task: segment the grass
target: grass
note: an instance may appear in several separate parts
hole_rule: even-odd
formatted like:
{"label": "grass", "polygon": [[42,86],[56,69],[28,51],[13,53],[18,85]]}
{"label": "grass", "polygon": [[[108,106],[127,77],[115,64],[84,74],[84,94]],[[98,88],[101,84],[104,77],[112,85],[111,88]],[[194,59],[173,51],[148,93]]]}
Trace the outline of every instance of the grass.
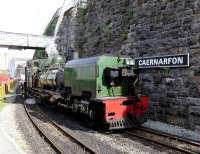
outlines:
{"label": "grass", "polygon": [[5,105],[5,103],[4,99],[1,99],[0,97],[0,112],[2,110]]}

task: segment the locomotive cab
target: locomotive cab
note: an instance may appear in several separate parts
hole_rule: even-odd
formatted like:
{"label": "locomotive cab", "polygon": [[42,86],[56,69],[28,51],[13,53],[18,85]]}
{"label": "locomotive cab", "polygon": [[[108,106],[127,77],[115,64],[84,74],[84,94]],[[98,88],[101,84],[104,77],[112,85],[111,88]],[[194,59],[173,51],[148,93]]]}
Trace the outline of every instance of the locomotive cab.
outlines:
{"label": "locomotive cab", "polygon": [[[139,125],[147,119],[143,117],[147,111],[148,107],[148,96],[142,96],[138,91],[138,77],[139,73],[133,62],[130,63],[130,58],[121,58],[109,56],[99,56],[97,57],[86,58],[69,61],[65,66],[65,85],[66,89],[70,89],[71,95],[75,100],[76,104],[71,108],[77,108],[73,110],[78,110],[78,108],[88,108],[84,111],[92,118],[96,115],[104,114],[100,117],[96,116],[96,121],[102,121],[111,129],[117,129],[131,127]],[[85,100],[84,94],[87,94],[91,97],[87,97],[87,103],[78,100]]]}

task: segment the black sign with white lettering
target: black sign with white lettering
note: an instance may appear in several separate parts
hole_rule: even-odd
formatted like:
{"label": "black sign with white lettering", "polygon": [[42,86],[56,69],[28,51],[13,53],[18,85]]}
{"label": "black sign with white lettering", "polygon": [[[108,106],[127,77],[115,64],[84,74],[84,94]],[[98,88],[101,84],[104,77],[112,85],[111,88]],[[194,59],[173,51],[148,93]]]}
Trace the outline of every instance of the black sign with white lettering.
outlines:
{"label": "black sign with white lettering", "polygon": [[181,55],[175,55],[163,56],[153,57],[149,57],[137,58],[135,61],[136,66],[138,66],[140,68],[152,68],[169,67],[189,67],[189,54],[185,54]]}

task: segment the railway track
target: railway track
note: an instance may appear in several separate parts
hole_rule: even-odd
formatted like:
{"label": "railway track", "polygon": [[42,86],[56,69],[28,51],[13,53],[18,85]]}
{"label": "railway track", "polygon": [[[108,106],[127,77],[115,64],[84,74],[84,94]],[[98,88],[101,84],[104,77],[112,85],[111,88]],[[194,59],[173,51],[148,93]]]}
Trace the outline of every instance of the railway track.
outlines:
{"label": "railway track", "polygon": [[[69,145],[66,145],[70,142],[74,143],[82,149],[86,153],[92,153],[90,154],[99,153],[92,149],[87,145],[86,145],[69,132],[66,132],[66,130],[63,130],[60,125],[48,118],[46,114],[36,105],[30,105],[24,104],[24,107],[27,114],[29,118],[35,127],[39,132],[46,140],[55,150],[57,153],[66,154],[64,153],[69,153]],[[182,138],[169,134],[150,129],[146,128],[142,127],[144,128],[140,128],[130,131],[124,131],[125,135],[129,137],[130,138],[134,137],[142,139],[146,141],[152,142],[169,148],[183,153],[194,154],[200,154],[200,143]]]}
{"label": "railway track", "polygon": [[135,130],[131,131],[125,131],[125,135],[131,137],[129,138],[133,137],[140,138],[140,139],[158,144],[180,152],[182,153],[193,154],[200,154],[200,143],[198,142],[192,141],[169,134],[146,128],[142,127],[144,128],[139,128]]}
{"label": "railway track", "polygon": [[[38,131],[52,147],[56,152],[61,154],[72,153],[86,153],[93,154],[97,153],[95,150],[90,148],[89,145],[87,145],[78,139],[75,135],[68,132],[62,128],[61,127],[60,125],[48,118],[46,114],[36,105],[32,105],[24,104],[24,107],[27,114],[30,120],[34,126]],[[73,146],[74,148],[71,147]]]}

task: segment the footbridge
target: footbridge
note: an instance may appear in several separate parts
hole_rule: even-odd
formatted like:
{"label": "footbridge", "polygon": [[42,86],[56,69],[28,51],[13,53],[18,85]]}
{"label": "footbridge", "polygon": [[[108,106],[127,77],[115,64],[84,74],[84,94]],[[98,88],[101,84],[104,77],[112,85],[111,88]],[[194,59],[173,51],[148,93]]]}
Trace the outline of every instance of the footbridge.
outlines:
{"label": "footbridge", "polygon": [[8,32],[0,31],[0,47],[7,47],[13,49],[45,49],[51,41],[54,38],[46,36],[42,35],[36,35],[28,34],[18,33]]}

